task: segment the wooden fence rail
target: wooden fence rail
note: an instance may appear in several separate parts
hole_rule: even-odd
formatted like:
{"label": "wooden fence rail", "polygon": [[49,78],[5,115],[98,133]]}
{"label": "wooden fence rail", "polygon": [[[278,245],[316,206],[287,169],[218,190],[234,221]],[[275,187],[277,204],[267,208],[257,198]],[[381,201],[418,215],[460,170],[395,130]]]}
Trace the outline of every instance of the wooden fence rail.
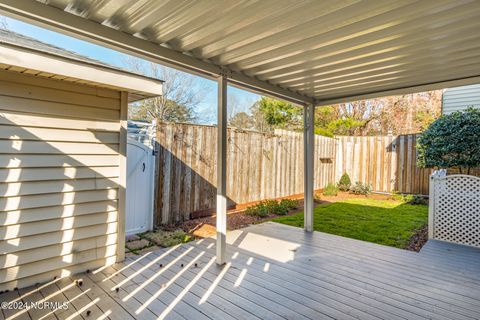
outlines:
{"label": "wooden fence rail", "polygon": [[[212,126],[177,124],[160,124],[157,133],[158,160],[157,173],[158,177],[157,194],[157,216],[155,220],[157,224],[173,223],[189,219],[192,214],[197,215],[210,212],[214,209],[216,196],[216,127]],[[315,189],[321,189],[328,183],[335,183],[345,171],[349,174],[353,183],[357,181],[370,184],[375,192],[397,192],[427,195],[431,169],[421,169],[416,166],[416,134],[395,136],[335,137],[331,138],[316,136],[315,145]],[[228,128],[227,177],[227,194],[230,206],[271,198],[276,198],[303,193],[303,134],[289,131],[276,130],[274,135]],[[480,175],[480,171],[476,170],[470,174]]]}

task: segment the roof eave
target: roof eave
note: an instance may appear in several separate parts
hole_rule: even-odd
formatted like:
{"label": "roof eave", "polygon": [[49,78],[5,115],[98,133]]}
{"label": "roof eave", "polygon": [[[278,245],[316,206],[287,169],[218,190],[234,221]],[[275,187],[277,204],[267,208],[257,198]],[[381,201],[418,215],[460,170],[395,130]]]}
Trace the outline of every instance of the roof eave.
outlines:
{"label": "roof eave", "polygon": [[80,61],[40,51],[13,45],[9,43],[4,43],[0,42],[1,53],[0,54],[0,62],[6,64],[28,69],[36,70],[72,78],[76,78],[92,82],[100,86],[106,85],[120,91],[125,91],[136,94],[137,97],[149,98],[162,95],[162,87],[163,81],[120,70],[102,65]]}

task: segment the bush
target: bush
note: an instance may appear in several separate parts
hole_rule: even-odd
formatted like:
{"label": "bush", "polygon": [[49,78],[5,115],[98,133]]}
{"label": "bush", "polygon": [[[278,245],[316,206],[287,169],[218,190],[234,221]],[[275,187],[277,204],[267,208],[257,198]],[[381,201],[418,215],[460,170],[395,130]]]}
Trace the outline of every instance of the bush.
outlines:
{"label": "bush", "polygon": [[336,196],[338,193],[338,187],[331,183],[328,183],[323,190],[323,195],[328,196]]}
{"label": "bush", "polygon": [[252,216],[264,217],[268,216],[268,212],[266,207],[262,202],[255,205],[247,207],[244,214]]}
{"label": "bush", "polygon": [[293,199],[283,199],[280,201],[280,205],[284,207],[288,210],[298,209],[299,205],[298,201]]}
{"label": "bush", "polygon": [[284,215],[288,213],[288,208],[282,205],[276,200],[267,200],[263,202],[268,214],[280,215]]}
{"label": "bush", "polygon": [[418,205],[425,204],[425,200],[423,197],[423,196],[416,194],[405,194],[407,195],[403,195],[402,200],[405,203],[413,205]]}
{"label": "bush", "polygon": [[284,199],[279,202],[276,200],[270,199],[272,200],[266,200],[259,203],[255,205],[247,207],[245,211],[246,215],[262,217],[266,217],[269,215],[286,215],[288,212],[288,210],[298,208],[298,201],[289,199]]}
{"label": "bush", "polygon": [[355,194],[367,195],[371,193],[372,189],[370,185],[365,183],[359,182],[357,181],[354,186],[353,185],[350,189],[350,191]]}
{"label": "bush", "polygon": [[393,200],[400,201],[404,201],[403,198],[405,196],[398,191],[394,190],[392,193],[391,198]]}
{"label": "bush", "polygon": [[417,205],[421,205],[426,204],[426,200],[422,195],[416,194],[401,194],[401,193],[397,191],[393,191],[391,198],[394,200],[401,201],[404,203],[408,204]]}
{"label": "bush", "polygon": [[469,174],[469,169],[480,166],[480,145],[477,140],[480,135],[480,110],[471,108],[463,112],[454,112],[448,115],[443,115],[431,124],[419,137],[417,141],[417,148],[418,152],[417,165],[422,168],[427,167],[449,168],[458,167],[462,174],[462,168],[466,168]]}
{"label": "bush", "polygon": [[337,185],[339,190],[344,191],[349,191],[349,190],[351,186],[351,180],[348,174],[345,172],[341,177]]}

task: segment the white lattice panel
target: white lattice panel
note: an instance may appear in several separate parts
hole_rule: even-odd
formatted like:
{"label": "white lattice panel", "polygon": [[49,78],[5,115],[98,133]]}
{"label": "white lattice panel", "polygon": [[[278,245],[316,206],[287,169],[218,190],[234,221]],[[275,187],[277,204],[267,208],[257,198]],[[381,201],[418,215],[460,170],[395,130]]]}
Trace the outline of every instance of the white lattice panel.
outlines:
{"label": "white lattice panel", "polygon": [[445,177],[433,179],[434,204],[433,217],[433,238],[446,241],[480,247],[480,178],[466,175],[451,175]]}

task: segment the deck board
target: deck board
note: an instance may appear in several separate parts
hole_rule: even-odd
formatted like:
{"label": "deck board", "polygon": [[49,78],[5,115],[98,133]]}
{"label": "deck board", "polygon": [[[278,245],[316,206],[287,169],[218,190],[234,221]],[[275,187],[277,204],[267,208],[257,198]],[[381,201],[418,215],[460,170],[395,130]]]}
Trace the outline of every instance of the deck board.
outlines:
{"label": "deck board", "polygon": [[[215,239],[206,239],[129,258],[123,262],[103,269],[55,280],[48,284],[1,294],[0,301],[70,301],[70,309],[49,311],[41,310],[21,311],[3,310],[0,319],[56,318],[61,319],[212,319],[216,320],[251,319],[419,319],[463,320],[480,319],[480,249],[430,240],[419,253],[412,252],[318,232],[306,233],[301,229],[269,222],[228,233],[228,264],[219,267],[215,263]],[[83,280],[81,287],[75,280]]]}

